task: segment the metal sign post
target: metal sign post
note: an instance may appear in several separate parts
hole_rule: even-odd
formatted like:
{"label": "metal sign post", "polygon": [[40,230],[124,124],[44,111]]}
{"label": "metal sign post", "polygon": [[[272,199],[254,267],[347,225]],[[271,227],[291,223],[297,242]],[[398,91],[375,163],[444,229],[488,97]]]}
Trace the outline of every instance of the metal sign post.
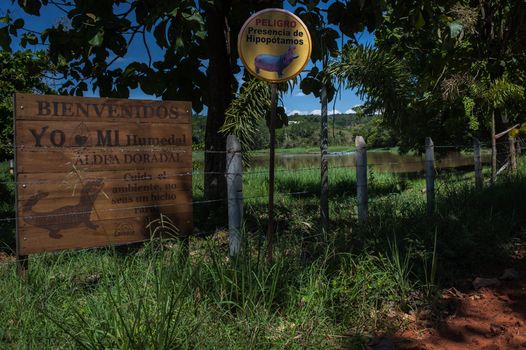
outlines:
{"label": "metal sign post", "polygon": [[328,238],[329,214],[329,181],[328,158],[328,124],[327,107],[328,103],[327,92],[327,88],[324,84],[321,91],[321,114],[320,137],[321,165],[320,163],[321,171],[321,181],[320,204],[322,235],[325,242]]}
{"label": "metal sign post", "polygon": [[256,13],[245,22],[239,33],[238,40],[238,49],[239,55],[247,71],[259,79],[271,82],[271,111],[269,127],[270,136],[269,183],[269,199],[268,206],[269,212],[267,234],[267,261],[272,262],[274,227],[274,204],[275,132],[277,101],[277,84],[291,79],[300,74],[309,61],[312,48],[311,38],[307,27],[298,16],[286,10],[274,8],[269,8]]}
{"label": "metal sign post", "polygon": [[270,263],[272,261],[273,249],[274,223],[274,201],[275,167],[275,126],[277,103],[277,84],[273,83],[271,86],[271,109],[269,130],[270,134],[269,157],[269,190],[268,213],[267,242],[268,242],[267,259]]}

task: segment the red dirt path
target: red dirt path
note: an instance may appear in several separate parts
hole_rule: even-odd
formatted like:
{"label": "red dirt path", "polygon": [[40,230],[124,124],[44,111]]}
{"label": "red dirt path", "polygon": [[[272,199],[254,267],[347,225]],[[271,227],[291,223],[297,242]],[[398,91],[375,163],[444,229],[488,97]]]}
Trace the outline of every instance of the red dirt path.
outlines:
{"label": "red dirt path", "polygon": [[411,350],[455,350],[466,349],[489,350],[526,349],[526,270],[523,263],[521,267],[515,266],[520,276],[512,281],[502,281],[501,286],[461,292],[453,288],[445,292],[438,305],[439,315],[432,317],[428,315],[427,320],[422,320],[426,315],[414,322],[408,330],[395,336],[394,341],[398,349]]}

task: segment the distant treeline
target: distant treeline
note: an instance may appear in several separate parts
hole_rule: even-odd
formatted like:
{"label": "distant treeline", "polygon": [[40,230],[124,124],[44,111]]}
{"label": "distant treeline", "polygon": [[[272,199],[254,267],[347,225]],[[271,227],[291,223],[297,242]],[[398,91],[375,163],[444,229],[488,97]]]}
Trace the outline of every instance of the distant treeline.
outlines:
{"label": "distant treeline", "polygon": [[[354,145],[354,140],[357,135],[363,136],[369,146],[374,148],[393,147],[397,145],[397,138],[393,135],[391,131],[381,125],[381,115],[339,114],[334,116],[329,116],[329,145],[336,146],[350,146]],[[277,130],[276,137],[277,148],[311,147],[319,145],[320,125],[320,115],[296,115],[288,116],[288,124],[282,128]],[[194,149],[199,150],[204,149],[205,126],[206,120],[205,116],[196,115],[192,117],[193,123],[193,141]],[[259,132],[255,141],[255,149],[263,149],[268,148],[269,140],[269,134],[265,121],[261,121],[259,127]]]}

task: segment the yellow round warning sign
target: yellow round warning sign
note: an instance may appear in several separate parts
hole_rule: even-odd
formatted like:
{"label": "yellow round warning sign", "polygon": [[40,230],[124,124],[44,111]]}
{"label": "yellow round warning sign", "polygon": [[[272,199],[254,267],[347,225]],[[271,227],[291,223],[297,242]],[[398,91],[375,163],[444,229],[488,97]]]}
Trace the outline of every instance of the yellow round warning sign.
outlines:
{"label": "yellow round warning sign", "polygon": [[271,8],[257,12],[245,22],[238,36],[238,52],[243,63],[250,73],[260,79],[275,83],[291,79],[300,73],[308,63],[312,48],[312,44],[310,34],[306,26],[299,17],[288,11],[281,9]]}

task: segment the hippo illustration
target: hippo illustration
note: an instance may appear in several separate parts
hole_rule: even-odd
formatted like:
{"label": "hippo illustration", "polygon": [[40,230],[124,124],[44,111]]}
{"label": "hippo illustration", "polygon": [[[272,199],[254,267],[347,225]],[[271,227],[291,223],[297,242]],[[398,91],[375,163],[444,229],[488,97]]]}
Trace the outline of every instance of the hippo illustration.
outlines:
{"label": "hippo illustration", "polygon": [[294,50],[296,49],[296,46],[289,46],[287,52],[279,56],[275,55],[266,54],[262,54],[255,57],[254,61],[256,73],[259,74],[260,69],[270,72],[277,72],[280,79],[283,75],[283,70],[295,59],[300,56],[294,54]]}

